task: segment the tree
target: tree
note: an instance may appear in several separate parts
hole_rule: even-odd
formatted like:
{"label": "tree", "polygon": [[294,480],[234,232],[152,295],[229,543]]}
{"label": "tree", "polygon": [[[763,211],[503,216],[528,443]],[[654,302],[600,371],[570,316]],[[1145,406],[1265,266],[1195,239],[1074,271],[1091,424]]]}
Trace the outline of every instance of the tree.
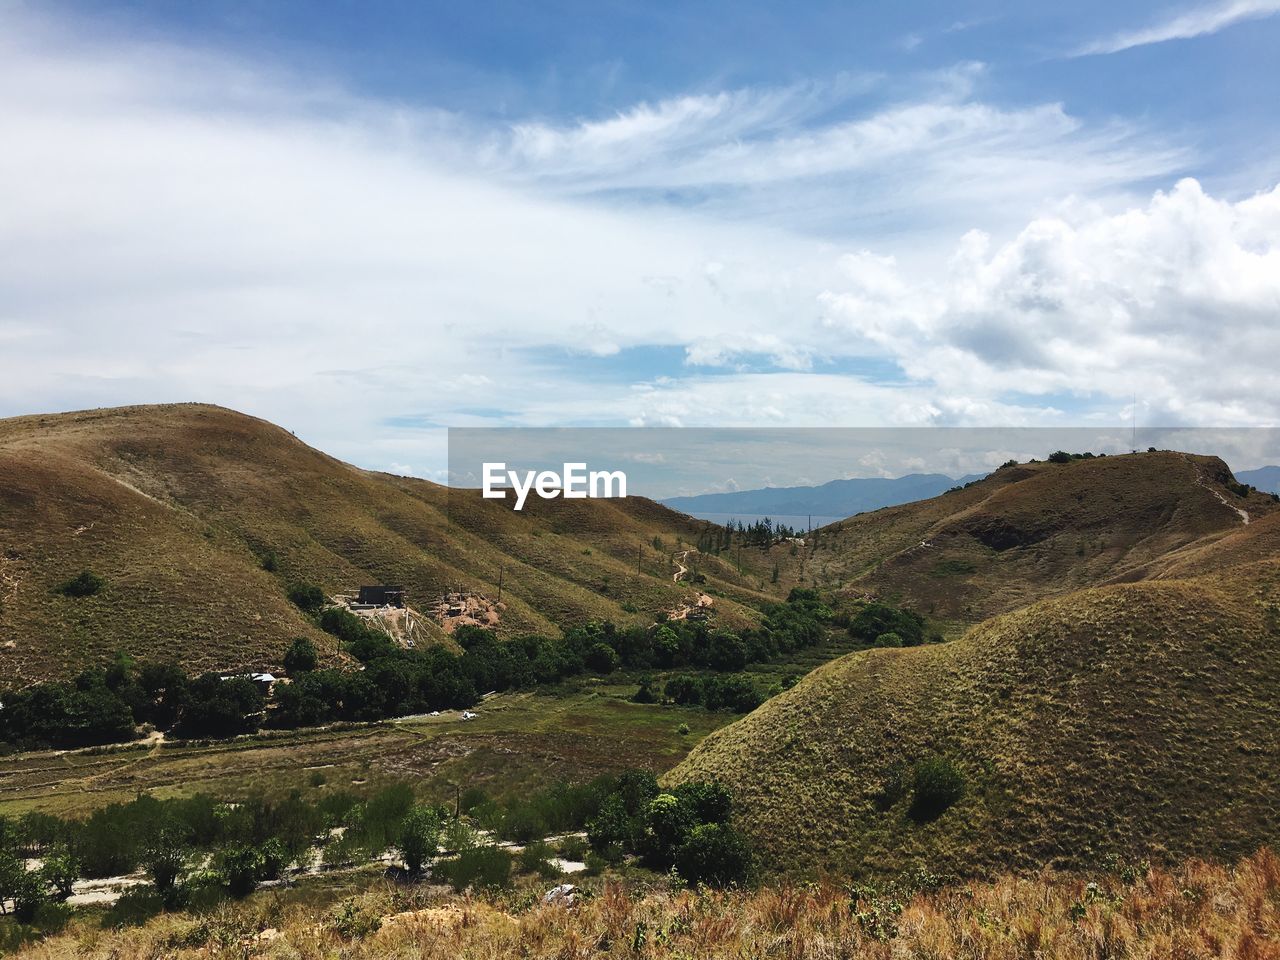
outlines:
{"label": "tree", "polygon": [[219,859],[222,873],[225,879],[228,891],[236,898],[243,898],[253,892],[264,873],[266,863],[262,852],[254,846],[246,844],[231,847],[223,851]]}
{"label": "tree", "polygon": [[690,806],[671,793],[661,793],[650,802],[645,813],[642,851],[646,864],[656,869],[668,869],[674,862],[676,852],[696,825],[696,821]]}
{"label": "tree", "polygon": [[590,820],[587,825],[588,842],[594,851],[608,857],[618,856],[631,841],[633,832],[632,822],[622,797],[615,793],[608,796],[601,804],[595,817]]}
{"label": "tree", "polygon": [[178,830],[171,826],[164,826],[144,849],[142,859],[143,867],[151,878],[157,892],[167,904],[173,902],[178,880],[186,870],[191,853],[190,846]]}
{"label": "tree", "polygon": [[46,857],[40,871],[45,882],[54,889],[56,897],[59,901],[65,901],[72,895],[74,884],[81,874],[80,864],[76,857],[65,848]]}
{"label": "tree", "polygon": [[15,899],[19,892],[25,867],[23,863],[8,849],[0,848],[0,912],[4,911],[4,905],[9,901]]}
{"label": "tree", "polygon": [[1051,454],[1048,459],[1050,463],[1061,464],[1070,462],[1072,458],[1070,454],[1064,451],[1059,450]]}
{"label": "tree", "polygon": [[738,635],[728,632],[719,632],[712,636],[708,652],[708,663],[711,668],[720,671],[740,671],[747,663],[747,647]]}
{"label": "tree", "polygon": [[22,923],[32,923],[41,905],[47,901],[46,885],[38,872],[22,869],[17,878],[13,893],[15,919]]}
{"label": "tree", "polygon": [[618,655],[614,649],[607,644],[600,642],[592,646],[585,658],[586,665],[595,673],[606,674],[610,673],[617,669],[619,661]]}
{"label": "tree", "polygon": [[290,676],[311,671],[316,668],[318,661],[317,651],[313,643],[305,637],[298,637],[293,640],[283,656],[283,664],[286,671]]}
{"label": "tree", "polygon": [[706,823],[693,827],[675,855],[675,866],[681,877],[691,885],[705,884],[716,886],[745,883],[750,879],[752,868],[752,857],[750,849],[742,835],[731,826],[721,823]]}
{"label": "tree", "polygon": [[414,806],[404,818],[401,825],[397,848],[408,872],[415,876],[420,875],[422,871],[437,855],[442,824],[439,814],[435,808],[420,804]]}
{"label": "tree", "polygon": [[306,613],[313,613],[320,610],[326,604],[326,598],[322,589],[313,584],[295,584],[288,591],[288,599]]}

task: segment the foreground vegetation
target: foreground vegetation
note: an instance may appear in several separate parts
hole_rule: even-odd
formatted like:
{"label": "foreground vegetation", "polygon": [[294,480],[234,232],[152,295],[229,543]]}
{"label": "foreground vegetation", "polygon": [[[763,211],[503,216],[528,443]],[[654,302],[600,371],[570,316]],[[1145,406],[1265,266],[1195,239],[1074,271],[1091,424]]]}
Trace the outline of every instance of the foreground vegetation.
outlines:
{"label": "foreground vegetation", "polygon": [[887,960],[899,957],[998,960],[1033,957],[1049,960],[1228,958],[1270,960],[1280,955],[1280,859],[1265,849],[1231,867],[1192,861],[1173,871],[1135,867],[1083,875],[1043,874],[950,885],[919,871],[878,887],[858,886],[831,879],[818,883],[720,891],[676,887],[661,879],[621,881],[609,878],[584,881],[572,904],[542,902],[546,881],[531,880],[508,891],[455,895],[442,888],[375,883],[362,893],[317,891],[309,899],[271,894],[206,912],[163,915],[141,926],[112,929],[86,919],[22,953],[33,960],[180,958],[414,958],[420,960],[595,957],[696,958],[784,957],[800,960],[841,957]]}

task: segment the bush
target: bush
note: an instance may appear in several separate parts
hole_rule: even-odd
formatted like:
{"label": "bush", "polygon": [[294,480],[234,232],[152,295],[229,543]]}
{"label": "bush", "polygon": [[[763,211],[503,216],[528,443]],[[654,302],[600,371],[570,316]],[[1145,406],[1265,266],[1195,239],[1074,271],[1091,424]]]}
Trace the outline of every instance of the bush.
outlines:
{"label": "bush", "polygon": [[106,583],[105,579],[88,570],[83,570],[74,577],[63,583],[57,588],[57,592],[67,597],[80,598],[95,595],[105,587]]}
{"label": "bush", "polygon": [[262,852],[255,847],[247,844],[234,846],[224,850],[219,857],[219,865],[229,893],[238,899],[242,899],[254,891],[264,872],[266,864]]}
{"label": "bush", "polygon": [[576,836],[569,836],[559,842],[559,854],[561,858],[568,861],[583,862],[589,850],[587,843],[583,838]]}
{"label": "bush", "polygon": [[1051,454],[1048,459],[1050,463],[1060,464],[1067,463],[1072,460],[1072,455],[1064,451],[1059,450]]}
{"label": "bush", "polygon": [[453,886],[455,891],[461,892],[470,887],[478,889],[499,889],[509,886],[512,862],[510,855],[499,847],[488,845],[462,851],[455,859],[439,866],[439,874]]}
{"label": "bush", "polygon": [[585,663],[593,672],[601,674],[608,674],[616,670],[619,664],[619,657],[616,651],[607,644],[600,642],[591,647],[585,658]]}
{"label": "bush", "polygon": [[945,757],[927,757],[916,763],[913,772],[913,794],[909,815],[920,823],[935,819],[961,798],[966,787],[963,773]]}
{"label": "bush", "polygon": [[649,802],[644,819],[644,830],[640,845],[640,851],[647,866],[659,870],[665,870],[674,863],[676,853],[694,827],[697,821],[690,806],[672,793],[662,793]]}
{"label": "bush", "polygon": [[888,631],[877,636],[874,642],[875,647],[902,647],[904,644],[901,635],[893,631]]}
{"label": "bush", "polygon": [[892,633],[900,637],[903,646],[915,646],[925,641],[925,622],[923,617],[912,611],[902,609],[880,602],[870,602],[863,607],[849,624],[848,632],[853,639],[869,644],[874,643],[884,634]]}
{"label": "bush", "polygon": [[358,903],[354,898],[343,901],[333,915],[330,926],[341,937],[348,940],[363,939],[375,933],[381,928],[382,922],[380,912]]}
{"label": "bush", "polygon": [[283,665],[286,671],[290,676],[314,670],[318,663],[318,656],[314,644],[308,639],[304,637],[298,637],[293,640],[283,656]]}
{"label": "bush", "polygon": [[752,857],[750,849],[743,836],[730,825],[719,823],[706,823],[693,828],[676,853],[675,866],[681,877],[691,885],[706,884],[714,886],[748,883],[752,872]]}
{"label": "bush", "polygon": [[313,584],[295,584],[288,590],[288,599],[303,611],[309,613],[314,613],[322,609],[328,601],[321,588]]}
{"label": "bush", "polygon": [[418,805],[411,809],[402,822],[397,848],[407,870],[414,875],[419,875],[422,871],[438,854],[442,823],[436,808]]}
{"label": "bush", "polygon": [[554,879],[561,875],[560,869],[551,862],[552,852],[551,848],[544,842],[539,841],[525,846],[517,856],[520,872],[535,873],[545,879]]}

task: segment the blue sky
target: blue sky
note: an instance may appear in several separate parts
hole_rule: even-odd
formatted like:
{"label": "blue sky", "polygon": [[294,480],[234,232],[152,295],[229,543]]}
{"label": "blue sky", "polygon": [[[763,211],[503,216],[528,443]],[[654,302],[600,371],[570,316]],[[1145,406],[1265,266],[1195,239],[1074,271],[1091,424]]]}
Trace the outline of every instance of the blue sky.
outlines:
{"label": "blue sky", "polygon": [[1136,395],[1144,424],[1275,424],[1280,403],[1269,359],[1280,351],[1280,155],[1275,105],[1280,99],[1280,0],[1195,0],[1185,3],[972,4],[162,3],[0,3],[0,174],[0,415],[135,402],[204,399],[268,417],[328,451],[366,466],[437,477],[444,466],[443,426],[651,425],[715,426],[1127,424]]}

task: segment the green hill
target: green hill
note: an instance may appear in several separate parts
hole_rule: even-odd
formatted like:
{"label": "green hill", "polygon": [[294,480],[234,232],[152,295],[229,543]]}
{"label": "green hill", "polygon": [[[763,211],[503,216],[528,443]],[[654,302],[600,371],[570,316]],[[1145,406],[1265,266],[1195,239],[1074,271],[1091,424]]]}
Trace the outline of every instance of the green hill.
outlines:
{"label": "green hill", "polygon": [[[561,627],[599,618],[646,623],[692,594],[689,585],[672,581],[674,551],[695,541],[704,524],[643,499],[535,502],[519,514],[474,492],[458,493],[425,481],[360,470],[317,451],[272,424],[223,409],[186,404],[101,410],[0,420],[0,675],[27,680],[69,675],[120,650],[139,656],[174,659],[196,670],[275,665],[288,638],[307,634],[331,656],[336,648],[285,598],[289,584],[312,581],[331,594],[369,583],[403,583],[411,606],[421,609],[460,584],[496,601],[502,577],[500,632],[558,634]],[[742,572],[709,556],[698,563],[722,624],[742,624],[771,589],[765,557],[745,556]],[[57,588],[84,569],[104,578],[105,586],[93,596],[68,597]]]}
{"label": "green hill", "polygon": [[[892,872],[922,860],[937,870],[968,873],[1051,864],[1081,868],[1107,858],[1231,857],[1280,840],[1280,565],[1275,504],[1255,495],[1224,500],[1220,460],[1155,454],[1007,470],[968,490],[849,522],[848,528],[880,535],[878,551],[893,538],[933,541],[933,552],[900,552],[865,574],[858,584],[960,611],[1008,608],[1038,593],[1045,598],[980,623],[947,645],[857,652],[824,666],[750,715],[710,736],[670,775],[674,781],[717,776],[736,792],[746,827],[780,867],[806,873],[822,867],[871,873]],[[934,819],[914,810],[915,775],[940,759],[963,778],[963,796]],[[929,576],[934,564],[971,557],[972,571],[950,578]],[[1000,549],[984,541],[999,530]]]}

